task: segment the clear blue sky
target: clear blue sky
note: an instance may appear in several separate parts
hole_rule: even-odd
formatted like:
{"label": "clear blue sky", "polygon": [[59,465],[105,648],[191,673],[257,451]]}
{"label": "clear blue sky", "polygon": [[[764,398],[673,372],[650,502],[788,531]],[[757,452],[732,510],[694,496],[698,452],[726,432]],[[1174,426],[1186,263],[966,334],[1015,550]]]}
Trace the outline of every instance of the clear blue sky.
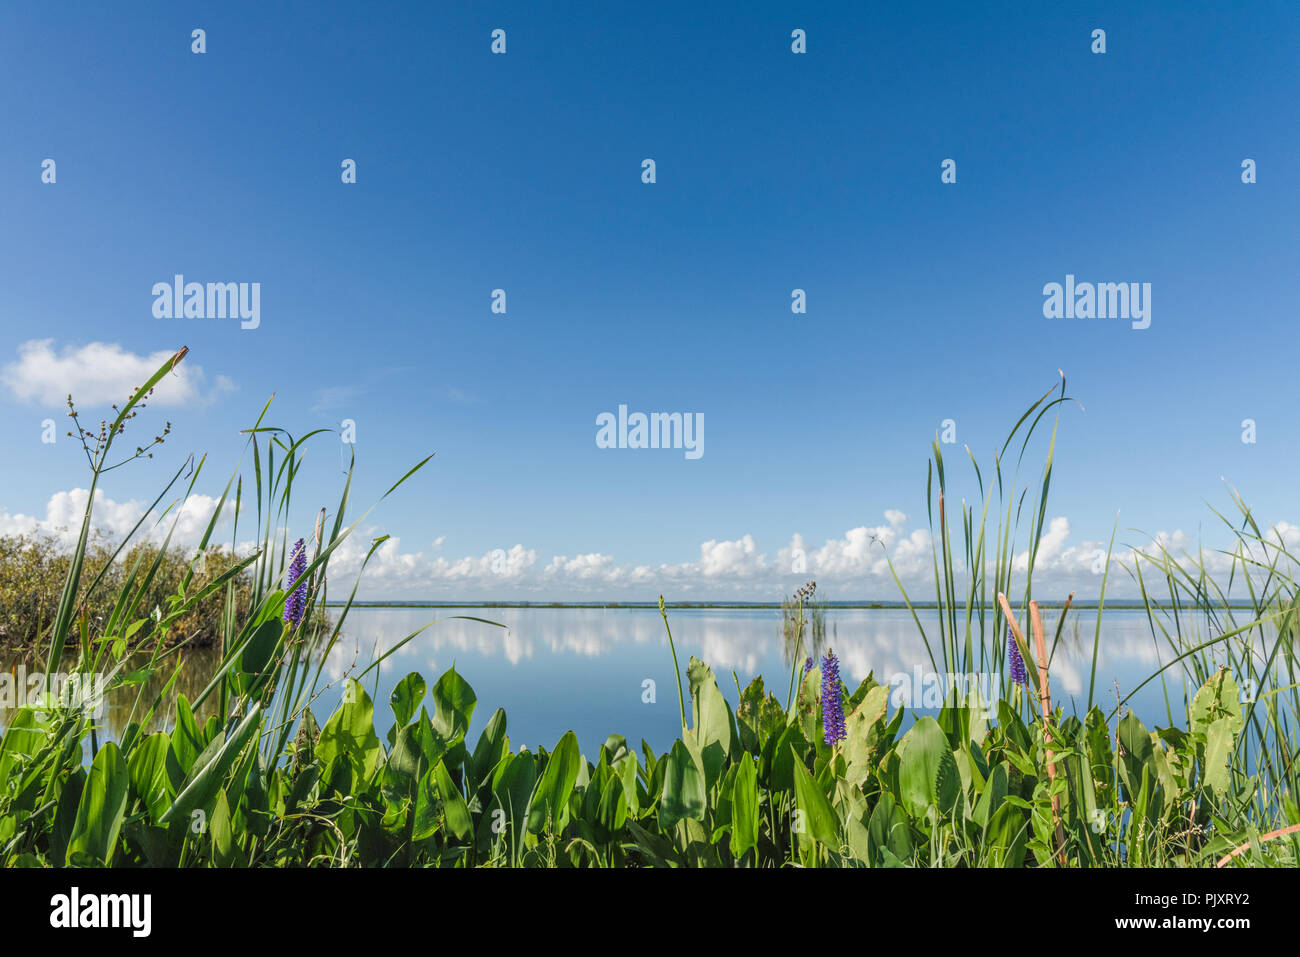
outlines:
{"label": "clear blue sky", "polygon": [[[1064,413],[1051,514],[1069,516],[1072,541],[1108,536],[1113,518],[1149,531],[1212,528],[1226,476],[1268,521],[1300,521],[1292,493],[1300,449],[1295,358],[1300,8],[1293,4],[860,5],[716,4],[464,4],[7,5],[0,13],[0,365],[18,361],[20,344],[49,338],[56,353],[103,341],[139,356],[188,344],[208,397],[156,412],[176,427],[161,459],[108,485],[113,500],[144,499],[185,450],[211,452],[215,494],[265,398],[277,392],[271,420],[298,433],[355,419],[360,470],[355,501],[366,504],[420,456],[437,449],[435,464],[375,517],[410,550],[456,558],[523,543],[540,557],[599,552],[626,566],[691,561],[704,541],[752,537],[772,556],[797,532],[815,546],[899,508],[923,524],[927,444],[946,417],[982,459],[1063,368],[1085,410]],[[0,512],[42,515],[52,493],[86,483],[73,443],[40,444],[40,421],[59,407],[0,389]],[[697,462],[670,451],[598,450],[594,417],[623,403],[633,410],[703,412],[706,452]],[[179,272],[191,280],[261,282],[261,328],[243,332],[234,321],[153,318],[151,286]],[[1065,278],[1152,283],[1152,323],[1044,319],[1042,286]],[[305,515],[338,496],[338,442],[321,438],[300,493]],[[807,289],[808,315],[790,313],[793,288]],[[492,289],[507,290],[507,316],[490,313]],[[357,160],[358,183],[340,183],[342,159]],[[881,591],[846,580],[833,598]],[[507,31],[507,54],[489,52],[493,28]],[[191,54],[191,29],[206,29],[207,53]],[[957,160],[958,183],[939,182],[944,158]],[[807,30],[807,54],[790,52],[792,29]],[[1258,443],[1242,444],[1242,419],[1257,420]],[[1241,183],[1242,159],[1257,161],[1258,183]],[[1107,53],[1090,53],[1092,29],[1106,30]],[[40,182],[44,158],[57,160],[57,184]],[[657,161],[657,183],[640,182],[645,157]]]}

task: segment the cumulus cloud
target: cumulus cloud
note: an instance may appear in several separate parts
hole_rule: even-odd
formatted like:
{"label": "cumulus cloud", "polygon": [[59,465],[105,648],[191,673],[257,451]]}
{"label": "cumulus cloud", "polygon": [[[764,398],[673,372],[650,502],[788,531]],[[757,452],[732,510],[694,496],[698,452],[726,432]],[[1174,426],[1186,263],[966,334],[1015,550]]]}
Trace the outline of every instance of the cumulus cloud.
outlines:
{"label": "cumulus cloud", "polygon": [[[698,545],[698,558],[655,565],[626,563],[613,555],[596,552],[554,556],[543,562],[535,549],[519,544],[478,555],[450,558],[435,554],[444,540],[439,536],[430,555],[402,550],[398,539],[389,538],[367,564],[359,593],[373,597],[484,599],[490,598],[647,600],[660,593],[682,599],[732,598],[739,600],[774,600],[811,578],[830,588],[838,598],[899,598],[889,564],[910,591],[932,583],[931,535],[926,528],[907,528],[908,515],[891,508],[880,525],[855,527],[817,547],[796,532],[785,546],[766,552],[751,533],[732,539],[711,539]],[[331,564],[332,574],[354,576],[370,544],[361,536],[344,544]],[[1059,541],[1048,552],[1059,557]],[[1060,534],[1068,534],[1068,521]]]}
{"label": "cumulus cloud", "polygon": [[[117,501],[108,497],[102,489],[96,489],[91,531],[113,541],[119,541],[144,517],[145,521],[137,535],[158,544],[171,532],[171,543],[185,547],[195,546],[200,540],[218,504],[217,498],[197,493],[146,514],[146,504],[135,500]],[[0,535],[48,535],[64,546],[72,547],[77,539],[89,494],[87,489],[76,488],[54,493],[47,502],[44,517],[12,513],[0,508]],[[234,514],[233,504],[228,501],[217,527],[221,528]]]}
{"label": "cumulus cloud", "polygon": [[[144,355],[135,354],[114,343],[94,342],[78,347],[68,346],[56,351],[53,339],[24,341],[18,348],[18,358],[0,368],[0,383],[18,400],[50,406],[62,406],[70,392],[78,406],[121,404],[173,354],[166,350]],[[159,383],[150,401],[158,406],[204,403],[236,387],[226,376],[217,376],[209,388],[203,368],[184,361]]]}
{"label": "cumulus cloud", "polygon": [[754,539],[748,534],[738,540],[720,542],[712,539],[700,545],[701,556],[697,566],[698,574],[705,579],[728,579],[753,577],[765,572],[767,564],[764,556],[758,552]]}
{"label": "cumulus cloud", "polygon": [[571,578],[579,580],[599,580],[612,569],[614,560],[611,556],[598,553],[589,553],[571,558],[564,556],[555,556],[545,570],[545,574],[552,577]]}
{"label": "cumulus cloud", "polygon": [[[1058,563],[1066,557],[1063,553],[1065,543],[1070,533],[1070,524],[1068,518],[1057,517],[1050,520],[1048,528],[1039,540],[1038,548],[1035,557],[1035,570]],[[1029,569],[1029,552],[1025,550],[1017,555],[1013,563],[1014,570],[1023,573]]]}

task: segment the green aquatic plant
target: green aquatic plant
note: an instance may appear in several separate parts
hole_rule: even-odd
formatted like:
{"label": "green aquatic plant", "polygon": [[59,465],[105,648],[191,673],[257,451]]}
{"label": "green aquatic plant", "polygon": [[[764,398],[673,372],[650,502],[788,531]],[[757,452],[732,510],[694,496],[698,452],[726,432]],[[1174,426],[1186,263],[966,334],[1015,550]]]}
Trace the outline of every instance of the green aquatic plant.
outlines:
{"label": "green aquatic plant", "polygon": [[[1033,696],[1011,681],[996,701],[952,693],[935,715],[909,715],[871,675],[849,694],[832,653],[799,674],[800,644],[792,652],[791,689],[784,704],[756,678],[729,703],[706,662],[691,656],[686,671],[690,711],[664,604],[660,605],[678,681],[682,732],[662,754],[612,733],[589,759],[570,730],[551,748],[513,750],[504,710],[496,709],[471,740],[478,696],[453,667],[430,686],[418,672],[396,682],[381,721],[362,681],[426,625],[344,680],[339,705],[322,724],[315,715],[322,669],[352,606],[356,585],[332,622],[320,615],[332,555],[366,516],[347,522],[351,468],[333,518],[318,516],[312,556],[288,539],[291,493],[306,441],[262,424],[266,408],[248,434],[259,545],[201,586],[189,573],[157,612],[140,606],[153,571],[138,564],[127,573],[102,637],[93,640],[78,607],[80,565],[75,556],[49,633],[50,647],[71,644],[78,674],[106,674],[112,688],[135,689],[136,702],[116,741],[99,742],[93,703],[47,695],[12,712],[0,737],[0,866],[615,867],[887,867],[1296,866],[1300,861],[1300,808],[1296,807],[1294,635],[1298,596],[1282,538],[1260,532],[1247,512],[1231,562],[1253,602],[1243,616],[1212,577],[1182,556],[1136,551],[1128,571],[1142,585],[1152,632],[1170,657],[1146,683],[1180,677],[1189,689],[1180,708],[1166,691],[1170,727],[1147,728],[1120,703],[1109,714],[1090,700],[1078,716],[1050,703],[1051,654],[1026,574],[1025,602],[1037,653],[1031,652],[1008,598],[1014,526],[997,530],[999,560],[986,568],[983,529],[963,507],[967,561],[955,561],[946,525],[941,461],[937,553],[941,661],[958,665],[1005,659],[979,623],[1006,624]],[[182,673],[169,632],[195,600],[225,591],[216,673],[197,693],[168,695]],[[198,548],[203,555],[232,490],[237,531],[245,480],[236,468]],[[126,650],[126,638],[149,626],[151,648],[144,663]],[[1168,599],[1145,590],[1152,568],[1161,569]],[[234,598],[241,574],[252,578],[245,611]],[[974,590],[958,596],[956,569],[965,566]],[[384,494],[391,494],[430,460],[427,456]],[[1032,526],[1041,531],[1046,476]],[[80,536],[84,558],[93,494]],[[384,540],[372,541],[361,570]]]}
{"label": "green aquatic plant", "polygon": [[[844,738],[835,746],[764,692],[759,678],[742,692],[742,708],[732,712],[707,664],[690,658],[691,727],[662,755],[612,734],[589,761],[570,731],[550,750],[513,750],[504,710],[494,711],[472,745],[468,734],[478,703],[472,687],[452,668],[430,686],[415,672],[398,682],[390,696],[391,726],[382,738],[373,702],[361,682],[348,678],[339,708],[321,725],[308,707],[281,761],[267,760],[257,742],[274,731],[260,702],[224,725],[214,716],[200,723],[182,697],[171,730],[102,745],[87,768],[49,765],[67,715],[25,709],[9,727],[0,748],[0,865],[70,864],[128,866],[1021,866],[1210,865],[1237,851],[1233,864],[1295,866],[1298,847],[1291,835],[1264,835],[1258,824],[1230,811],[1232,791],[1243,783],[1224,759],[1241,729],[1236,684],[1224,669],[1198,690],[1189,731],[1149,731],[1130,714],[1110,729],[1096,707],[1082,719],[1048,716],[1057,780],[1045,773],[1046,722],[1024,723],[1003,701],[994,724],[949,705],[936,717],[920,717],[901,735],[904,713],[889,708],[888,689],[868,677],[848,699]],[[1062,845],[1053,836],[1052,796],[1061,797]]]}

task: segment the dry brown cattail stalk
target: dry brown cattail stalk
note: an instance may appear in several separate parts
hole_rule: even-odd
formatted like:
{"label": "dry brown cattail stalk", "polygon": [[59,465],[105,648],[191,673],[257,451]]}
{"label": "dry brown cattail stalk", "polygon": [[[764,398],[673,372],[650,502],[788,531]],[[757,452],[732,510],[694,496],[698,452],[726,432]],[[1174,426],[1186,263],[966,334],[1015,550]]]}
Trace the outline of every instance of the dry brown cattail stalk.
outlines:
{"label": "dry brown cattail stalk", "polygon": [[[1038,676],[1041,715],[1043,720],[1046,749],[1045,753],[1049,782],[1055,782],[1056,771],[1053,761],[1054,753],[1051,749],[1051,736],[1047,729],[1049,717],[1052,713],[1049,676],[1047,664],[1046,649],[1040,612],[1036,602],[1030,601],[1030,616],[1035,638]],[[1061,820],[1059,795],[1053,795],[1051,799],[1057,844],[1058,860],[1062,866],[1066,865],[1064,831]],[[997,599],[1006,620],[1016,639],[1029,650],[1029,645],[1019,627],[1005,594],[998,592]]]}

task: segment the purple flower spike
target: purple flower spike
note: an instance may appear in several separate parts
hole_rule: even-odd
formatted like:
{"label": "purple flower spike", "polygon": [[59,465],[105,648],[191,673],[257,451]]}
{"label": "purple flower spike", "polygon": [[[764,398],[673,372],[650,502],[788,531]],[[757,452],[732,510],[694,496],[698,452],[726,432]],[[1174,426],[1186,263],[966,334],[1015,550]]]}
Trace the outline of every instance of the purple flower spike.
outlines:
{"label": "purple flower spike", "polygon": [[838,658],[829,649],[822,661],[822,705],[825,743],[833,745],[846,738],[846,733]]}
{"label": "purple flower spike", "polygon": [[806,676],[813,666],[814,661],[812,657],[807,657],[803,670],[802,676]]}
{"label": "purple flower spike", "polygon": [[[286,596],[284,612],[285,620],[292,626],[297,626],[304,616],[306,603],[306,582],[304,581]],[[293,548],[284,587],[289,587],[304,574],[306,567],[305,547],[303,539],[298,539]]]}
{"label": "purple flower spike", "polygon": [[1010,675],[1013,683],[1027,686],[1027,677],[1025,664],[1012,630],[1008,626],[1007,633],[1007,640]]}

